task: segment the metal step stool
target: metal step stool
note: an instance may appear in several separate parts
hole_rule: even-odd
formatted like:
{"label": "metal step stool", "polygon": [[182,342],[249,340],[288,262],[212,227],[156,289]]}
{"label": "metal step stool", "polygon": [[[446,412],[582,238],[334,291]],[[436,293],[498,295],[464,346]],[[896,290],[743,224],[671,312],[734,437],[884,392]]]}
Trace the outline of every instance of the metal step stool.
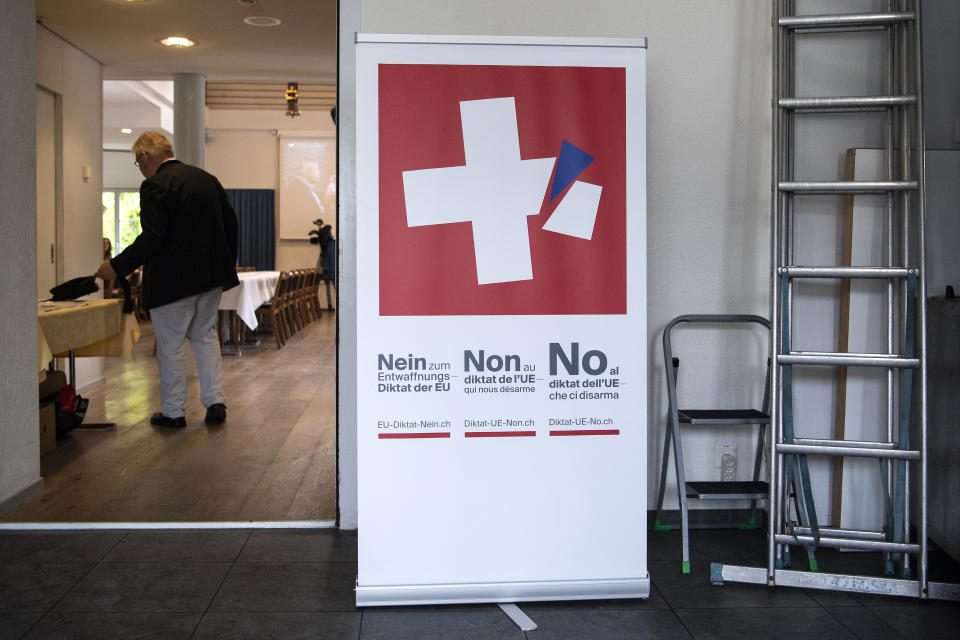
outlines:
{"label": "metal step stool", "polygon": [[[690,573],[688,499],[713,500],[725,500],[738,499],[751,500],[751,517],[745,528],[755,527],[756,500],[765,499],[769,497],[769,484],[760,480],[764,447],[764,431],[769,422],[769,360],[767,365],[761,409],[679,409],[677,402],[677,374],[680,358],[673,358],[671,331],[677,324],[688,323],[733,324],[756,323],[770,330],[770,321],[760,316],[736,314],[710,314],[706,315],[684,315],[676,317],[667,324],[663,332],[663,346],[668,395],[668,411],[654,530],[669,530],[673,527],[660,524],[671,445],[673,442],[674,460],[678,487],[685,488],[678,495],[681,518],[682,542],[682,573]],[[700,425],[757,425],[757,442],[752,481],[686,481],[679,424]],[[701,525],[697,528],[715,528],[715,525]]]}

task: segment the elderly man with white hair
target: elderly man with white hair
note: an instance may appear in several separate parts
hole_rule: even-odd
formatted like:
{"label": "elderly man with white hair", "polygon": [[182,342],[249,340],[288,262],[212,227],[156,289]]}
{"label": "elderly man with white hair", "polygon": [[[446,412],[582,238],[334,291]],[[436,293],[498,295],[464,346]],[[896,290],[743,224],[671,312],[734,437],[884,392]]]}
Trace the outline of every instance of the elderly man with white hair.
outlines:
{"label": "elderly man with white hair", "polygon": [[209,173],[176,160],[170,142],[160,132],[148,132],[141,135],[132,147],[136,163],[145,179],[140,188],[140,216],[142,232],[129,247],[116,256],[103,262],[96,275],[105,279],[125,276],[143,265],[142,290],[144,305],[149,311],[157,341],[158,364],[161,381],[161,410],[151,416],[151,425],[180,428],[186,427],[186,362],[185,341],[189,339],[195,358],[201,389],[201,400],[206,409],[205,424],[210,425],[222,424],[226,418],[226,403],[222,388],[222,364],[217,329],[217,313],[222,292],[239,284],[236,273],[237,251],[237,218],[219,181]]}

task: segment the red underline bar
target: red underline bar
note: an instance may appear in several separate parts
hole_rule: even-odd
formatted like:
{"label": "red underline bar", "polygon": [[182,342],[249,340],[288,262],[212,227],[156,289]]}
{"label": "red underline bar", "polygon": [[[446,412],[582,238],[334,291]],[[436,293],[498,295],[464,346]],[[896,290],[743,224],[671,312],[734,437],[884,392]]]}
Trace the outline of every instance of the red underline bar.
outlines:
{"label": "red underline bar", "polygon": [[475,437],[528,437],[536,435],[536,431],[471,431],[464,434],[466,438]]}
{"label": "red underline bar", "polygon": [[604,430],[572,430],[550,431],[550,436],[585,436],[608,435],[619,435],[620,433],[619,429],[606,429]]}
{"label": "red underline bar", "polygon": [[426,438],[450,438],[450,432],[421,432],[419,433],[382,433],[378,434],[378,439],[403,439]]}

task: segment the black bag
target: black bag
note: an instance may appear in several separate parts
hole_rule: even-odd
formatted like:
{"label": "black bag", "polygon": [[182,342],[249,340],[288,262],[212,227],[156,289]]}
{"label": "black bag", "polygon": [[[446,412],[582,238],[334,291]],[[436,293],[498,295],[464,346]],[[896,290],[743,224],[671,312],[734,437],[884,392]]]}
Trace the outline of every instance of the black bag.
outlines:
{"label": "black bag", "polygon": [[84,420],[89,400],[78,395],[72,385],[67,385],[60,390],[56,396],[56,438],[61,440],[67,437],[68,432],[80,425]]}
{"label": "black bag", "polygon": [[128,314],[132,313],[134,309],[132,297],[131,285],[127,279],[120,276],[117,281],[121,288],[124,296],[123,313]]}
{"label": "black bag", "polygon": [[69,280],[50,289],[53,301],[60,301],[73,300],[82,296],[90,294],[100,290],[94,276],[84,276]]}

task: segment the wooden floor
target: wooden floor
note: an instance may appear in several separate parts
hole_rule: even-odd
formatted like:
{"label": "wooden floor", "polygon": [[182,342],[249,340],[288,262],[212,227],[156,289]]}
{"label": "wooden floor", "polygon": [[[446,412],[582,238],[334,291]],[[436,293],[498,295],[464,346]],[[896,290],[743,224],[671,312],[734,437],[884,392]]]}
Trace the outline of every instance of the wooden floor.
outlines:
{"label": "wooden floor", "polygon": [[138,344],[136,361],[105,358],[105,384],[83,396],[91,398],[85,423],[116,421],[117,431],[75,431],[40,461],[45,490],[39,497],[2,517],[5,522],[209,522],[334,520],[335,516],[335,316],[326,311],[321,319],[297,334],[279,351],[271,335],[263,336],[261,347],[246,347],[241,356],[224,355],[224,384],[228,410],[227,423],[218,427],[206,427],[196,378],[189,378],[186,429],[151,427],[148,417],[159,410],[158,372],[153,352],[154,338],[148,323]]}

